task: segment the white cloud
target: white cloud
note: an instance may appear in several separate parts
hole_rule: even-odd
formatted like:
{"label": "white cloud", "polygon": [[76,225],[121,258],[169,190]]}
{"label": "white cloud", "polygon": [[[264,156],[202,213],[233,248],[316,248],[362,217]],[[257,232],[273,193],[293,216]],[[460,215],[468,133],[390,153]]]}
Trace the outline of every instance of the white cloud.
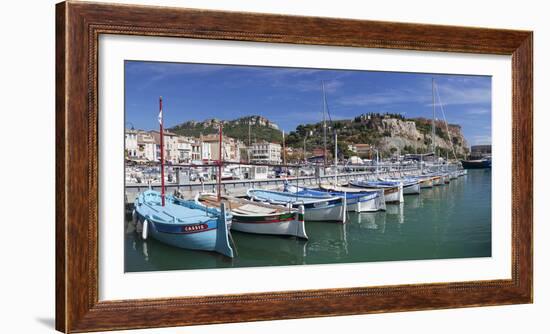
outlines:
{"label": "white cloud", "polygon": [[[335,101],[341,105],[350,106],[374,106],[411,103],[420,103],[431,106],[432,104],[432,90],[430,81],[426,81],[426,84],[419,87],[411,88],[389,89],[384,91],[345,96]],[[444,80],[443,83],[436,83],[436,106],[476,104],[487,104],[491,102],[491,92],[490,85],[480,84],[476,80],[465,78],[461,78],[461,80]]]}
{"label": "white cloud", "polygon": [[483,86],[473,87],[471,86],[467,87],[448,84],[438,84],[436,87],[436,98],[437,104],[448,105],[478,104],[487,104],[491,102],[491,91],[490,87]]}
{"label": "white cloud", "polygon": [[470,108],[465,110],[465,113],[471,115],[483,115],[488,114],[492,111],[488,108]]}
{"label": "white cloud", "polygon": [[471,145],[486,145],[491,144],[492,140],[492,139],[490,135],[475,135],[477,136],[473,136],[472,139]]}
{"label": "white cloud", "polygon": [[342,97],[335,102],[345,106],[358,106],[381,105],[395,104],[415,102],[423,102],[428,100],[428,98],[420,95],[415,94],[415,92],[409,89],[393,89],[382,92],[360,94]]}

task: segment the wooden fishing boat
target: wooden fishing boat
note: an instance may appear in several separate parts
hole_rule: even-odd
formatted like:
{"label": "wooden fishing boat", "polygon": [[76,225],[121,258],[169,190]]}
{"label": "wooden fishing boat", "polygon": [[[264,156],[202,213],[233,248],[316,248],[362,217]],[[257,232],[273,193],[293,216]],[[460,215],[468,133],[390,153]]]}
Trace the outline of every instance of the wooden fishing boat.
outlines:
{"label": "wooden fishing boat", "polygon": [[248,197],[256,201],[266,202],[275,205],[289,206],[296,209],[303,205],[304,209],[304,219],[307,221],[331,221],[346,222],[346,212],[347,208],[346,197],[339,197],[315,198],[294,194],[287,192],[265,190],[252,188],[247,191]]}
{"label": "wooden fishing boat", "polygon": [[418,180],[420,185],[421,190],[422,189],[433,188],[434,184],[433,180],[431,177],[421,176],[415,176],[414,178]]}
{"label": "wooden fishing boat", "polygon": [[198,194],[195,198],[196,203],[203,206],[219,208],[223,202],[231,213],[232,217],[231,229],[237,231],[258,234],[295,236],[299,238],[307,239],[304,223],[304,209],[301,205],[298,210],[291,208],[285,207],[247,200],[229,196],[220,196],[220,198],[215,194]]}
{"label": "wooden fishing boat", "polygon": [[349,185],[367,190],[384,190],[385,200],[386,204],[391,203],[399,203],[404,202],[403,193],[403,184],[400,182],[391,182],[375,181],[361,180],[359,181],[351,181]]}
{"label": "wooden fishing boat", "polygon": [[433,185],[436,186],[440,186],[445,184],[445,182],[444,178],[440,175],[436,175],[430,174],[429,177],[431,177]]}
{"label": "wooden fishing boat", "polygon": [[139,194],[134,204],[133,218],[135,223],[142,225],[142,237],[146,240],[149,236],[159,241],[180,248],[195,250],[214,251],[229,257],[234,257],[233,250],[229,242],[228,227],[231,217],[225,213],[225,205],[219,210],[204,208],[191,201],[181,200],[171,196],[166,196],[163,203],[162,194],[152,190],[148,190]]}
{"label": "wooden fishing boat", "polygon": [[403,195],[413,195],[420,194],[420,189],[421,187],[419,179],[411,178],[406,177],[408,178],[397,178],[381,179],[381,181],[390,182],[399,182],[403,184]]}
{"label": "wooden fishing boat", "polygon": [[346,192],[350,188],[339,187],[338,191],[336,187],[322,186],[316,189],[301,187],[289,184],[285,184],[285,191],[301,195],[315,197],[332,197],[336,196],[341,197],[346,197],[347,203],[347,211],[358,212],[373,212],[386,210],[386,208],[383,190],[369,191],[364,190],[355,192]]}

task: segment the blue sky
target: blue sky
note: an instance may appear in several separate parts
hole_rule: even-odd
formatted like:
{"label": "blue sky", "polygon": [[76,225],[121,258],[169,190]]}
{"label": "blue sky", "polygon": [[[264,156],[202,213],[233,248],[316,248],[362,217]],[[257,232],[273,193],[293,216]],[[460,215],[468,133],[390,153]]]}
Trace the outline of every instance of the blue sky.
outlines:
{"label": "blue sky", "polygon": [[491,76],[477,76],[388,72],[262,67],[131,61],[125,61],[125,72],[126,126],[149,130],[157,128],[158,97],[163,96],[165,126],[169,127],[190,120],[201,121],[208,118],[233,119],[249,115],[261,115],[271,120],[288,132],[295,129],[298,124],[313,123],[322,120],[322,100],[321,81],[325,82],[328,104],[333,119],[349,119],[361,114],[371,112],[388,113],[399,113],[406,117],[432,117],[432,98],[431,81],[434,77],[441,103],[436,96],[436,118],[442,119],[441,106],[448,122],[461,125],[466,138],[471,145],[491,143]]}

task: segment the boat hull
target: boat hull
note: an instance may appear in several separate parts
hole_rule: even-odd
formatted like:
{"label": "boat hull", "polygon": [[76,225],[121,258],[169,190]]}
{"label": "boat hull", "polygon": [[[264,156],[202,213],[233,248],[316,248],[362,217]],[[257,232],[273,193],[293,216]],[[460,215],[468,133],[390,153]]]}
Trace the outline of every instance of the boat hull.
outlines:
{"label": "boat hull", "polygon": [[422,189],[424,189],[433,188],[434,184],[432,179],[431,178],[427,178],[419,181],[420,187]]}
{"label": "boat hull", "polygon": [[[304,216],[305,221],[344,221],[345,211],[341,201],[339,204],[335,204],[315,207],[311,206],[304,206],[305,211]],[[294,208],[298,208],[298,205],[293,205]]]}
{"label": "boat hull", "polygon": [[445,185],[445,181],[443,176],[438,176],[433,178],[433,182],[434,186],[438,186]]}
{"label": "boat hull", "polygon": [[[137,222],[141,227],[144,238],[151,237],[170,246],[192,250],[213,251],[229,257],[234,257],[233,251],[229,243],[227,219],[224,208],[221,215],[211,210],[201,210],[193,203],[177,200],[170,196],[166,197],[166,206],[162,206],[157,202],[150,199],[160,198],[160,193],[149,190],[137,196],[135,204],[135,211]],[[193,217],[178,215],[178,210],[193,213]]]}
{"label": "boat hull", "polygon": [[215,251],[216,249],[216,241],[217,227],[206,231],[185,234],[175,233],[170,233],[162,232],[159,224],[150,221],[149,230],[149,235],[155,239],[169,245],[180,248],[196,250]]}
{"label": "boat hull", "polygon": [[491,168],[492,162],[491,160],[487,159],[481,159],[479,160],[462,160],[461,163],[464,169],[478,169]]}
{"label": "boat hull", "polygon": [[[267,191],[261,191],[264,195],[257,194],[257,190],[249,189],[248,191],[248,195],[251,199],[276,205],[289,206],[295,209],[299,209],[303,205],[305,211],[304,214],[304,219],[307,221],[332,221],[345,222],[346,218],[346,209],[347,203],[345,198],[338,197],[326,198],[315,198],[299,196],[295,196],[279,192]],[[273,194],[280,197],[275,199],[269,195]]]}
{"label": "boat hull", "polygon": [[351,185],[355,187],[363,188],[367,191],[368,190],[383,190],[384,192],[385,204],[393,204],[400,203],[404,202],[403,191],[403,184],[399,183],[398,185],[392,186],[374,186],[371,184],[365,184],[352,182]]}
{"label": "boat hull", "polygon": [[247,233],[273,235],[277,235],[294,236],[300,238],[307,239],[306,229],[305,231],[304,217],[299,214],[290,213],[288,214],[277,215],[274,217],[267,217],[263,218],[255,217],[242,217],[234,215],[231,229],[234,230]]}
{"label": "boat hull", "polygon": [[403,193],[403,187],[401,184],[397,189],[393,188],[388,189],[384,189],[385,201],[386,203],[390,203],[391,204],[404,202]]}
{"label": "boat hull", "polygon": [[287,184],[285,187],[285,191],[292,193],[298,193],[300,194],[307,193],[311,196],[328,197],[334,197],[334,196],[342,198],[345,196],[347,201],[347,212],[373,212],[386,210],[384,197],[381,190],[366,192],[367,191],[357,193],[349,192],[349,193],[344,190],[330,190],[321,188],[315,189],[305,188]]}
{"label": "boat hull", "polygon": [[[231,211],[231,219],[232,221],[230,229],[242,232],[258,234],[281,235],[295,236],[301,238],[307,239],[304,223],[304,215],[300,211],[292,210],[287,210],[280,207],[276,207],[277,212],[267,213],[255,212],[249,208],[247,213],[243,213],[242,208],[238,206],[245,201],[241,199],[240,202],[231,202],[231,198],[222,198],[227,201],[229,208],[234,207]],[[194,202],[203,207],[207,207],[201,200],[208,202],[208,198],[216,198],[216,194],[207,193],[203,194],[197,194]],[[250,205],[259,205],[259,203],[249,201]],[[217,207],[221,204],[219,201],[215,203]],[[212,205],[212,200],[209,201]]]}
{"label": "boat hull", "polygon": [[350,199],[349,198],[347,206],[347,211],[356,212],[367,212],[386,211],[386,204],[384,196],[377,196],[375,197],[362,200],[362,196],[356,200]]}
{"label": "boat hull", "polygon": [[409,185],[403,187],[403,194],[406,195],[413,195],[420,194],[420,189],[421,187],[420,182],[417,183]]}

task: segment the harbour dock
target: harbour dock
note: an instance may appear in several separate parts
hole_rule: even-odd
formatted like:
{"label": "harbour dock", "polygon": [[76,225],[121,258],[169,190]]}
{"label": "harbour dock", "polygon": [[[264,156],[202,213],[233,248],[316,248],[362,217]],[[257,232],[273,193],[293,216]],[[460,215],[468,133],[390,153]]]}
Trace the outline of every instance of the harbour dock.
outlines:
{"label": "harbour dock", "polygon": [[[403,166],[380,165],[378,171],[372,169],[366,169],[359,171],[338,173],[337,175],[331,174],[320,176],[301,176],[297,177],[291,176],[283,178],[229,180],[221,181],[221,193],[232,196],[238,197],[245,196],[248,189],[253,188],[257,188],[267,190],[281,189],[285,182],[296,183],[302,186],[314,186],[319,183],[332,182],[337,178],[338,182],[345,183],[356,179],[390,178],[405,174],[408,175],[419,175],[422,171],[417,165]],[[195,181],[183,183],[166,183],[165,188],[167,193],[172,193],[176,191],[190,199],[200,192],[217,192],[217,181],[202,182]],[[125,187],[125,200],[127,208],[131,208],[136,198],[139,193],[150,188],[154,190],[160,190],[161,186],[160,183],[152,183],[150,186],[146,183],[128,183]]]}

